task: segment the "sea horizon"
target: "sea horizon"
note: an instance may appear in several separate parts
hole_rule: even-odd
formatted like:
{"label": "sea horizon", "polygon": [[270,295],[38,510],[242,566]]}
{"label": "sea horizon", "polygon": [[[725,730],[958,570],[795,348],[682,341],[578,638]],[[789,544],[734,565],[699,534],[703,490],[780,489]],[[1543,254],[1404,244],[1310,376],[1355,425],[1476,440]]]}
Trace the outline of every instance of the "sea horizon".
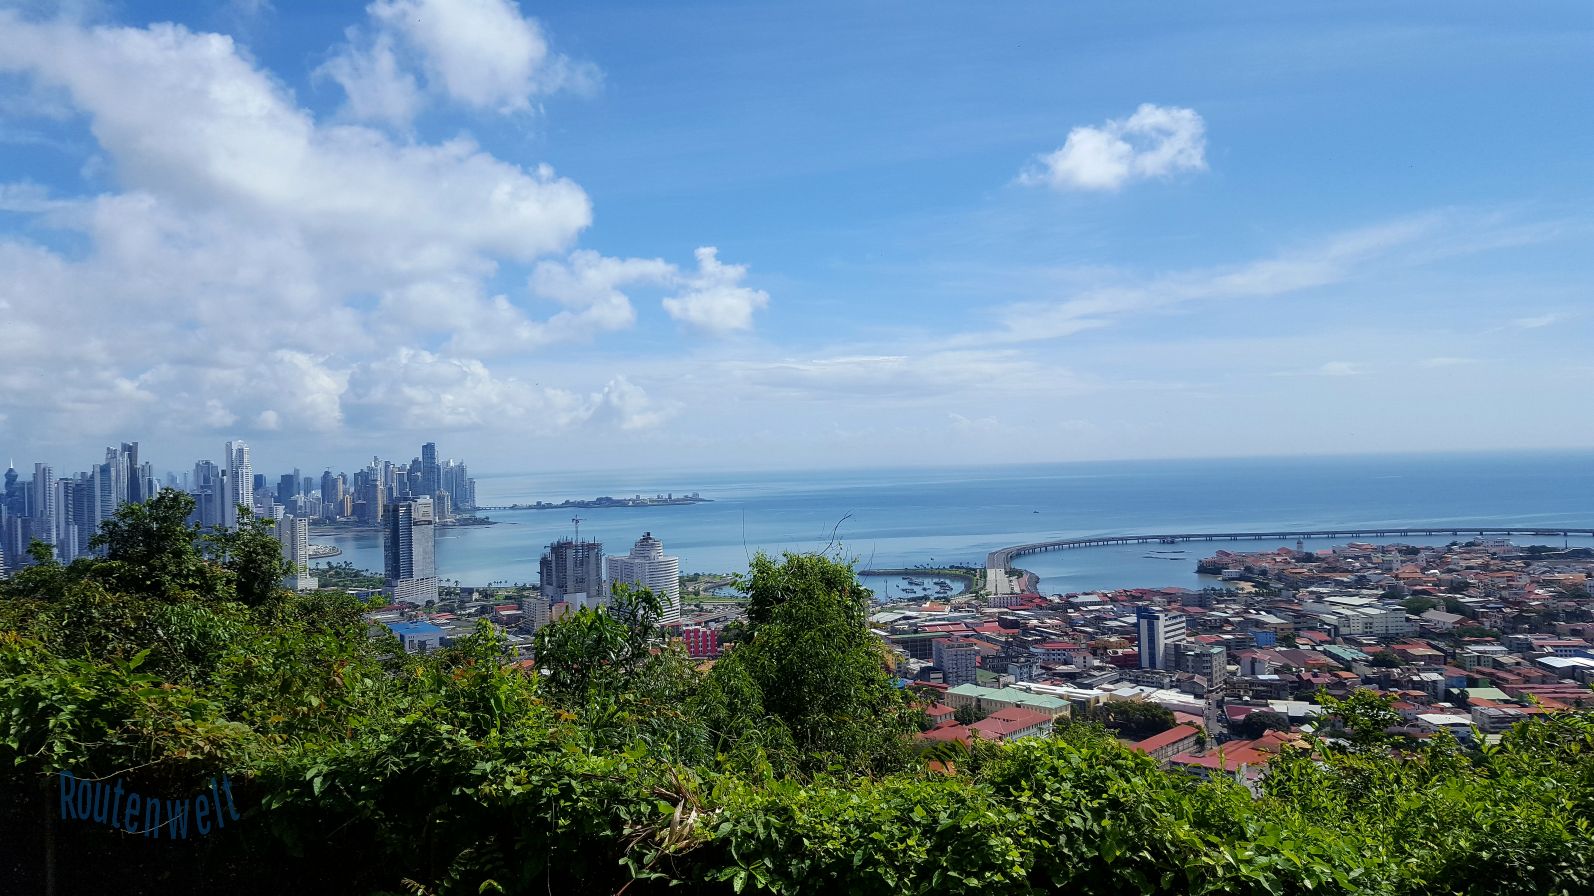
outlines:
{"label": "sea horizon", "polygon": [[[1105,461],[805,471],[692,471],[626,475],[606,471],[520,473],[481,477],[478,502],[485,506],[639,494],[700,492],[707,503],[677,506],[489,511],[497,525],[438,530],[439,576],[477,586],[496,581],[532,583],[543,545],[576,534],[603,542],[607,554],[622,554],[646,531],[660,538],[685,572],[737,572],[756,554],[827,550],[858,561],[861,568],[901,568],[933,563],[982,564],[989,550],[1032,541],[1100,534],[1255,531],[1436,525],[1594,528],[1594,451],[1340,455],[1297,457]],[[1194,543],[1181,555],[1151,555],[1141,546],[1113,546],[1029,556],[1021,564],[1039,574],[1043,593],[1130,587],[1198,587],[1206,582],[1193,571],[1204,550]],[[381,535],[370,533],[316,534],[314,541],[338,546],[357,567],[380,569]],[[1225,549],[1272,549],[1279,543],[1224,542]]]}

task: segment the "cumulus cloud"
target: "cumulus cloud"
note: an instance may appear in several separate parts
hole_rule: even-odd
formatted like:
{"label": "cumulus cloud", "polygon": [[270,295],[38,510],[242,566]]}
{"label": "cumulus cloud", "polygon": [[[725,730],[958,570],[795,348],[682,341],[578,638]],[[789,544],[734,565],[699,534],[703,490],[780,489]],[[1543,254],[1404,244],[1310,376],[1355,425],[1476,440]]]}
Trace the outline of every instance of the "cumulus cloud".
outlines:
{"label": "cumulus cloud", "polygon": [[1205,123],[1193,109],[1142,104],[1130,118],[1110,120],[1099,126],[1080,126],[1071,130],[1062,148],[1039,157],[1033,167],[1020,175],[1022,184],[1049,186],[1056,189],[1115,190],[1134,180],[1167,177],[1181,172],[1205,170]]}
{"label": "cumulus cloud", "polygon": [[770,296],[765,292],[740,285],[747,272],[746,266],[726,264],[718,261],[716,247],[700,247],[695,252],[699,267],[698,273],[685,278],[683,292],[663,300],[663,307],[670,316],[697,329],[719,335],[752,329],[754,312],[767,306]]}
{"label": "cumulus cloud", "polygon": [[360,50],[348,48],[336,55],[316,71],[318,75],[335,81],[344,91],[346,98],[346,112],[355,119],[383,122],[406,128],[423,105],[423,95],[415,77],[400,66],[390,37],[381,34]]}
{"label": "cumulus cloud", "polygon": [[609,424],[622,429],[642,429],[656,425],[667,417],[671,409],[654,404],[645,391],[622,376],[613,377],[599,392],[587,394],[529,383],[521,379],[495,375],[478,360],[447,357],[408,347],[361,367],[353,373],[345,400],[353,416],[363,427],[379,431],[390,428],[395,417],[409,419],[415,427],[433,432],[487,427],[553,431],[589,423]]}
{"label": "cumulus cloud", "polygon": [[[98,434],[209,432],[220,428],[332,434],[350,426],[385,432],[471,425],[533,433],[589,424],[633,429],[654,425],[671,411],[636,383],[606,370],[593,385],[547,388],[489,368],[481,358],[533,349],[631,326],[636,314],[623,289],[644,284],[661,289],[684,279],[674,266],[657,259],[615,259],[571,248],[591,221],[591,205],[582,188],[544,166],[511,164],[465,138],[433,142],[318,118],[227,37],[165,24],[136,28],[38,20],[0,9],[0,74],[16,87],[64,103],[87,123],[114,187],[91,195],[59,195],[27,181],[0,184],[0,206],[30,223],[0,235],[0,309],[5,312],[6,364],[0,367],[0,412],[28,438],[76,439]],[[513,108],[506,78],[454,82],[461,94]],[[415,98],[369,98],[374,115],[402,116]],[[529,82],[541,90],[551,58],[541,43]],[[426,4],[380,3],[376,12],[427,12]],[[390,72],[402,73],[401,41],[394,36]],[[538,302],[559,306],[546,320],[533,314]],[[525,287],[495,292],[525,277]]]}
{"label": "cumulus cloud", "polygon": [[598,81],[597,69],[553,52],[539,22],[524,15],[512,0],[378,0],[367,7],[369,25],[348,30],[347,41],[317,73],[338,82],[348,98],[346,113],[356,118],[406,126],[422,106],[423,93],[416,71],[424,78],[425,93],[480,110],[503,113],[523,112],[531,108],[536,97],[565,89],[590,90]]}

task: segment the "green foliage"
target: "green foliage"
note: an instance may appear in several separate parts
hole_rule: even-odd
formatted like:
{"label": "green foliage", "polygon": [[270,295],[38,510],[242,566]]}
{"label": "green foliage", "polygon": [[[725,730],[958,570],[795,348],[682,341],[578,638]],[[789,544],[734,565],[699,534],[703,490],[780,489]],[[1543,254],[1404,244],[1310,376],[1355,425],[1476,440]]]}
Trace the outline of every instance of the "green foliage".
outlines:
{"label": "green foliage", "polygon": [[1401,600],[1401,604],[1408,613],[1415,615],[1419,615],[1430,610],[1434,609],[1440,605],[1439,601],[1430,597],[1418,595]]}
{"label": "green foliage", "polygon": [[957,707],[954,711],[954,718],[958,723],[966,725],[972,724],[980,719],[973,704],[967,704]]}
{"label": "green foliage", "polygon": [[1391,669],[1400,667],[1405,664],[1402,659],[1392,651],[1388,650],[1383,650],[1374,653],[1369,661],[1370,665],[1377,668],[1382,668]]}
{"label": "green foliage", "polygon": [[1399,727],[1403,720],[1393,707],[1395,699],[1392,695],[1381,694],[1365,689],[1357,689],[1341,700],[1325,693],[1318,693],[1317,700],[1327,711],[1319,720],[1320,726],[1344,736],[1358,750],[1382,749],[1396,738],[1389,733],[1389,729]]}
{"label": "green foliage", "polygon": [[[161,506],[120,519],[104,558],[32,567],[0,587],[0,810],[19,830],[44,818],[50,772],[123,779],[144,793],[191,794],[220,772],[234,781],[246,817],[226,834],[167,854],[141,842],[147,875],[60,850],[61,891],[167,892],[180,863],[198,863],[230,892],[620,893],[923,894],[1569,894],[1594,892],[1594,714],[1558,714],[1516,726],[1495,743],[1465,751],[1443,733],[1420,745],[1387,736],[1397,718],[1388,699],[1366,691],[1323,701],[1325,738],[1279,754],[1259,781],[1220,774],[1204,783],[1123,748],[1101,725],[1080,723],[1012,744],[907,748],[921,712],[896,688],[867,629],[847,565],[815,557],[760,558],[747,584],[764,615],[705,677],[652,626],[651,595],[618,594],[613,609],[572,614],[540,633],[536,674],[505,663],[503,640],[487,625],[434,655],[406,656],[391,637],[371,637],[362,602],[339,592],[293,595],[263,588],[264,565],[248,544],[218,550]],[[129,841],[110,829],[56,825],[57,836]],[[1110,718],[1121,730],[1154,720],[1123,702]],[[159,571],[147,575],[132,564],[141,551]]]}
{"label": "green foliage", "polygon": [[1172,712],[1159,704],[1142,701],[1115,700],[1104,703],[1094,710],[1093,718],[1122,737],[1135,742],[1175,727],[1176,720]]}
{"label": "green foliage", "polygon": [[761,554],[755,557],[745,589],[750,598],[750,637],[718,662],[709,675],[700,709],[716,737],[716,750],[733,752],[740,738],[757,729],[782,747],[788,739],[796,752],[796,768],[806,775],[833,768],[876,774],[908,762],[907,738],[918,729],[913,703],[888,672],[890,656],[868,630],[865,615],[870,593],[858,584],[851,566],[822,556],[787,554],[780,564]]}
{"label": "green foliage", "polygon": [[337,563],[329,563],[316,566],[312,571],[322,589],[378,589],[384,586],[385,580],[382,575],[369,571],[356,568],[350,560]]}
{"label": "green foliage", "polygon": [[1290,727],[1289,719],[1284,715],[1266,710],[1248,713],[1245,717],[1231,726],[1234,734],[1242,738],[1251,739],[1260,738],[1270,731],[1288,731]]}

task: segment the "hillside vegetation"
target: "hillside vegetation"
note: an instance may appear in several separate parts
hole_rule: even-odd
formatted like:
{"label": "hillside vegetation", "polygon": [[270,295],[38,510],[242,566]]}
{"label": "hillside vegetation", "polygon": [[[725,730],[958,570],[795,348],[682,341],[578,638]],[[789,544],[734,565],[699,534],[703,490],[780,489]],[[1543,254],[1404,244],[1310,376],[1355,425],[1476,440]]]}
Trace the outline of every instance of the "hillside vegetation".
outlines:
{"label": "hillside vegetation", "polygon": [[[1095,724],[1066,725],[1056,737],[926,756],[913,747],[922,712],[886,671],[887,656],[865,627],[866,596],[845,564],[819,556],[758,557],[747,576],[749,634],[706,674],[676,649],[659,649],[646,594],[620,596],[613,613],[578,612],[538,632],[539,676],[506,667],[490,629],[431,656],[406,656],[391,637],[373,637],[359,601],[337,591],[295,596],[274,587],[283,572],[275,544],[261,527],[213,538],[187,526],[188,498],[165,492],[149,504],[124,507],[98,538],[105,557],[31,567],[0,586],[0,880],[16,892],[232,893],[909,893],[1578,894],[1594,892],[1594,718],[1576,713],[1516,727],[1498,746],[1468,753],[1446,736],[1413,747],[1384,740],[1380,700],[1360,696],[1335,707],[1349,736],[1276,758],[1259,797],[1232,781],[1199,782],[1124,749]],[[183,798],[226,774],[242,817],[202,838],[150,838],[56,816],[56,773],[123,782],[127,790]]]}

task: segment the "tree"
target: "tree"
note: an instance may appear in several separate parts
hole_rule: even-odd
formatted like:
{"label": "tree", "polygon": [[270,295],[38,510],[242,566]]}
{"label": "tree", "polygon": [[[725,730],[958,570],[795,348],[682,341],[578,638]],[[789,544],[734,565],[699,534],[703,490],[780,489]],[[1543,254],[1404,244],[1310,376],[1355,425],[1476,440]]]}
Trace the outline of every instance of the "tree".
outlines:
{"label": "tree", "polygon": [[235,530],[209,533],[208,540],[223,567],[231,573],[236,598],[246,606],[259,607],[279,602],[283,592],[281,582],[291,568],[281,553],[281,546],[274,534],[271,521],[255,517],[240,506],[237,526]]}
{"label": "tree", "polygon": [[1238,737],[1250,739],[1258,738],[1273,730],[1288,731],[1290,727],[1289,719],[1284,715],[1268,710],[1261,710],[1250,713],[1230,727]]}
{"label": "tree", "polygon": [[754,559],[744,589],[751,599],[748,637],[712,668],[699,704],[721,752],[732,748],[739,735],[756,729],[783,742],[788,736],[799,757],[797,771],[812,772],[836,765],[860,771],[882,770],[902,764],[908,754],[908,738],[915,730],[911,701],[888,673],[888,655],[869,631],[865,614],[870,592],[858,584],[851,565],[822,556],[787,553],[779,564],[762,553]]}
{"label": "tree", "polygon": [[1370,660],[1370,665],[1380,668],[1398,668],[1404,664],[1399,656],[1392,651],[1387,649],[1378,652],[1373,655]]}
{"label": "tree", "polygon": [[1318,702],[1326,709],[1328,725],[1342,730],[1352,745],[1360,749],[1382,750],[1392,739],[1389,730],[1400,726],[1404,720],[1393,707],[1395,699],[1392,695],[1381,694],[1367,689],[1357,689],[1345,698],[1337,699],[1323,692],[1317,693]]}
{"label": "tree", "polygon": [[1125,739],[1139,741],[1171,728],[1177,723],[1173,713],[1159,704],[1143,701],[1114,700],[1100,705],[1095,712],[1095,719]]}
{"label": "tree", "polygon": [[194,597],[210,600],[224,600],[233,597],[232,581],[221,565],[206,557],[202,550],[205,540],[199,526],[187,522],[195,507],[194,498],[178,490],[164,490],[147,502],[123,504],[89,541],[89,548],[104,551],[104,560],[95,567],[95,576],[114,592],[129,593],[171,603]]}
{"label": "tree", "polygon": [[616,586],[608,608],[589,607],[567,614],[537,631],[534,640],[535,655],[542,673],[541,690],[559,704],[574,708],[598,698],[611,697],[627,688],[650,656],[650,648],[658,635],[654,621],[663,609],[658,598],[646,589],[634,591],[624,585]]}
{"label": "tree", "polygon": [[954,720],[960,724],[967,725],[972,724],[980,720],[974,704],[965,704],[954,709]]}
{"label": "tree", "polygon": [[1402,600],[1401,604],[1408,613],[1414,615],[1420,615],[1439,606],[1439,602],[1431,597],[1417,595]]}

